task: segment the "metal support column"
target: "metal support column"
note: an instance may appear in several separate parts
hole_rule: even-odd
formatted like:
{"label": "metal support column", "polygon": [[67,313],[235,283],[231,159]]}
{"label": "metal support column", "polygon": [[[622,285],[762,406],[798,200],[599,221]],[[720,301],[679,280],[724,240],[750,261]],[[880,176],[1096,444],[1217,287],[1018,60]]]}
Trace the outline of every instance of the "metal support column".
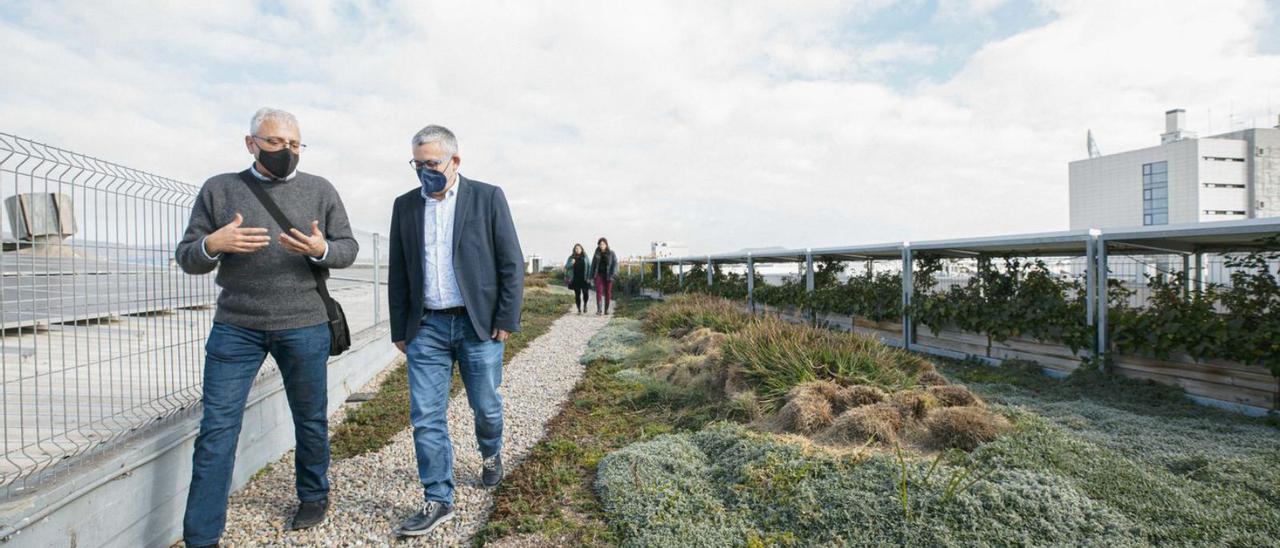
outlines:
{"label": "metal support column", "polygon": [[1100,239],[1096,248],[1097,261],[1096,266],[1097,272],[1095,276],[1097,280],[1097,333],[1098,359],[1099,369],[1103,371],[1107,370],[1108,350],[1108,327],[1107,323],[1108,309],[1108,280],[1109,276],[1108,267],[1107,248],[1105,240]]}
{"label": "metal support column", "polygon": [[681,291],[683,291],[685,278],[685,274],[683,261],[678,262],[678,286]]}
{"label": "metal support column", "polygon": [[657,291],[659,296],[663,296],[664,294],[662,290],[662,264],[660,260],[655,263],[657,271],[656,272],[656,278],[658,289]]}
{"label": "metal support column", "polygon": [[816,323],[816,311],[812,303],[812,298],[815,291],[815,277],[813,256],[810,248],[806,249],[805,258],[806,271],[805,272],[806,293],[809,302],[808,309],[808,313],[811,323]]}
{"label": "metal support column", "polygon": [[372,234],[373,246],[373,260],[374,322],[375,326],[381,324],[381,267],[380,236],[377,232]]}
{"label": "metal support column", "polygon": [[1182,257],[1182,271],[1184,276],[1183,293],[1184,300],[1189,300],[1190,298],[1191,286],[1193,282],[1192,267],[1192,258],[1190,254],[1184,254]]}
{"label": "metal support column", "polygon": [[1203,264],[1203,253],[1198,252],[1194,254],[1194,264],[1193,269],[1194,279],[1192,280],[1198,293],[1203,293],[1205,285],[1204,281],[1205,279]]}
{"label": "metal support column", "polygon": [[904,242],[902,249],[902,272],[901,276],[902,286],[902,325],[903,349],[910,350],[914,334],[914,329],[911,322],[910,311],[913,288],[913,278],[912,274],[913,266],[912,252],[910,248],[909,242]]}
{"label": "metal support column", "polygon": [[754,281],[755,275],[754,260],[749,253],[747,260],[747,294],[749,308],[752,314],[754,314],[756,309],[754,297]]}
{"label": "metal support column", "polygon": [[[1096,255],[1097,239],[1092,233],[1086,241],[1086,261],[1085,265],[1086,277],[1086,322],[1088,327],[1094,327],[1097,307]],[[1091,354],[1095,360],[1098,356],[1098,343],[1095,331],[1092,337]]]}
{"label": "metal support column", "polygon": [[714,270],[713,260],[708,255],[706,268],[707,280],[706,284],[709,291],[712,286],[713,286],[714,280],[713,274]]}

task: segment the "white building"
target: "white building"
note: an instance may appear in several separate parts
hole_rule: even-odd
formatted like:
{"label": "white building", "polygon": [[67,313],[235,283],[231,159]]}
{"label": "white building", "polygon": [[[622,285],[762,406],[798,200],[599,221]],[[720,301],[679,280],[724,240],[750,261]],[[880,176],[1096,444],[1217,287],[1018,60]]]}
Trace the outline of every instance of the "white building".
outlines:
{"label": "white building", "polygon": [[1200,138],[1185,129],[1185,111],[1179,109],[1166,112],[1166,129],[1159,146],[1074,161],[1069,164],[1070,229],[1129,227],[1280,216],[1280,127],[1250,129]]}
{"label": "white building", "polygon": [[651,250],[649,258],[683,257],[689,254],[688,247],[684,244],[672,241],[651,241]]}

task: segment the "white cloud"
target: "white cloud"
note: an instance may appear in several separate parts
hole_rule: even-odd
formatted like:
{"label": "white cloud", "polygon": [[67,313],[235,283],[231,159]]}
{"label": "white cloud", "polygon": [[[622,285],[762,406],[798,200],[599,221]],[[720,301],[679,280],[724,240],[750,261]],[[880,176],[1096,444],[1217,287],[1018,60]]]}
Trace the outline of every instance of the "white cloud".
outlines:
{"label": "white cloud", "polygon": [[[768,245],[806,246],[1066,228],[1066,162],[1084,156],[1083,133],[1090,127],[1109,151],[1154,144],[1165,108],[1187,107],[1193,127],[1210,107],[1223,130],[1230,103],[1239,119],[1266,108],[1267,92],[1280,101],[1280,57],[1256,53],[1267,5],[1257,0],[1215,2],[1051,2],[1052,22],[983,46],[955,76],[902,88],[885,83],[885,71],[930,66],[938,48],[909,38],[870,42],[855,30],[887,5],[878,1],[804,3],[783,9],[767,3],[482,3],[358,2],[331,5],[298,0],[268,11],[249,1],[157,8],[155,4],[34,3],[7,11],[27,14],[21,23],[0,23],[0,129],[196,183],[211,174],[237,169],[249,160],[240,141],[251,112],[263,104],[289,109],[299,115],[309,147],[302,168],[328,177],[340,187],[356,225],[385,232],[391,197],[415,185],[406,163],[409,136],[426,123],[444,123],[459,133],[466,175],[504,186],[512,202],[526,252],[555,256],[604,234],[623,252],[642,252],[650,239],[683,240],[697,253]],[[1000,2],[978,1],[964,9],[987,14]]]}

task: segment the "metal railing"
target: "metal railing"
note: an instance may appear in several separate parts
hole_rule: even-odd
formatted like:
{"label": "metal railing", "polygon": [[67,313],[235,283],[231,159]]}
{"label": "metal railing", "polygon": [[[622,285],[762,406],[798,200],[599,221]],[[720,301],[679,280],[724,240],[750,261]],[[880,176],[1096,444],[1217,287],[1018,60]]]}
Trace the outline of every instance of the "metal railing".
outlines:
{"label": "metal railing", "polygon": [[[1105,358],[1108,347],[1107,305],[1108,287],[1118,286],[1127,290],[1127,305],[1141,308],[1150,295],[1149,280],[1158,275],[1183,274],[1190,282],[1186,287],[1229,286],[1232,270],[1226,263],[1231,255],[1260,249],[1260,241],[1280,235],[1280,218],[1270,218],[1103,231],[1098,229],[966,239],[727,253],[699,256],[653,258],[640,260],[639,278],[654,277],[661,288],[664,276],[676,276],[675,287],[683,288],[687,283],[685,267],[696,265],[706,272],[706,285],[712,285],[714,268],[735,268],[746,278],[745,299],[752,311],[758,307],[757,297],[769,277],[759,275],[761,265],[794,264],[793,273],[774,278],[795,283],[804,282],[803,292],[814,293],[815,263],[825,260],[846,262],[856,270],[891,269],[901,277],[901,330],[903,347],[910,348],[917,337],[917,326],[909,312],[916,290],[917,260],[925,256],[945,260],[948,267],[926,291],[937,292],[965,283],[972,274],[966,263],[973,263],[980,257],[1020,257],[1047,260],[1055,278],[1078,278],[1084,295],[1081,322],[1095,332],[1089,351],[1095,359]],[[1280,272],[1280,264],[1272,264],[1272,272]]]}
{"label": "metal railing", "polygon": [[[189,276],[172,261],[199,187],[16,136],[0,133],[0,198],[6,202],[0,225],[7,228],[0,256],[0,396],[3,454],[0,458],[0,500],[32,491],[92,456],[140,433],[160,428],[191,411],[200,400],[204,350],[218,292],[213,275]],[[379,235],[356,230],[362,254],[354,268],[332,277],[331,292],[344,303],[356,336],[382,325],[381,257]],[[264,366],[258,381],[278,374],[272,366]]]}

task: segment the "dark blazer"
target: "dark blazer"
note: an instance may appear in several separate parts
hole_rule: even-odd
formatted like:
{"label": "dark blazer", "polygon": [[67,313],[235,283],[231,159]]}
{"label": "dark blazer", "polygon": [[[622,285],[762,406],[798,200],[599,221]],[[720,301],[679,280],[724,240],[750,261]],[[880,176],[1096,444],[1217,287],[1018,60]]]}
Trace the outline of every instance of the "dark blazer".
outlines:
{"label": "dark blazer", "polygon": [[[490,340],[493,329],[519,332],[523,296],[524,260],[506,198],[501,188],[459,176],[462,181],[457,197],[453,235],[453,268],[471,322],[481,340]],[[388,301],[392,341],[411,341],[417,332],[424,313],[423,217],[425,205],[420,188],[415,188],[395,199],[389,236],[389,260]]]}

